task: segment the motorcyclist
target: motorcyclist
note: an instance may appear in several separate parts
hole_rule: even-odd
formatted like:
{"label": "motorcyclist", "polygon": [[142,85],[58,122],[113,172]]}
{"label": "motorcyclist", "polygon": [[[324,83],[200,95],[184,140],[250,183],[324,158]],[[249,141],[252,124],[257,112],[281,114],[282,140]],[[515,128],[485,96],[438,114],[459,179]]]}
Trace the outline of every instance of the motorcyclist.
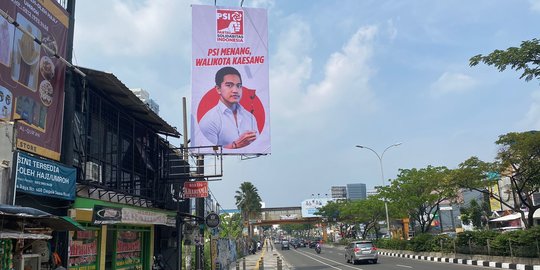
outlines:
{"label": "motorcyclist", "polygon": [[318,253],[322,252],[321,251],[321,243],[319,242],[317,242],[315,247],[315,251]]}

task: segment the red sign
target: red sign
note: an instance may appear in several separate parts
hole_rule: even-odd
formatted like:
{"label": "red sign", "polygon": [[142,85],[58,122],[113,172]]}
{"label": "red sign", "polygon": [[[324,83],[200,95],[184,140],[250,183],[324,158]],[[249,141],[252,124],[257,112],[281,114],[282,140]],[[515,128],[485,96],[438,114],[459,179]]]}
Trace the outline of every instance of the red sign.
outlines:
{"label": "red sign", "polygon": [[184,185],[184,191],[183,198],[204,198],[208,197],[208,182],[204,181],[194,181],[192,182],[185,182]]}

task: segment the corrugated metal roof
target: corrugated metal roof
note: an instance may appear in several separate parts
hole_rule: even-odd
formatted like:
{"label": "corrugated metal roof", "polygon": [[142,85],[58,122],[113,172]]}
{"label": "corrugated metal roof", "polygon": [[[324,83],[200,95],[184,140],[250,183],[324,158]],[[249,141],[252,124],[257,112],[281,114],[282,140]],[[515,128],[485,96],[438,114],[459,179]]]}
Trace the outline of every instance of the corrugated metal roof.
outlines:
{"label": "corrugated metal roof", "polygon": [[182,135],[173,127],[152,110],[145,104],[125,85],[113,74],[105,72],[82,67],[77,67],[86,74],[87,83],[92,86],[101,90],[116,103],[117,103],[132,114],[134,118],[140,121],[156,131],[157,133],[178,138]]}

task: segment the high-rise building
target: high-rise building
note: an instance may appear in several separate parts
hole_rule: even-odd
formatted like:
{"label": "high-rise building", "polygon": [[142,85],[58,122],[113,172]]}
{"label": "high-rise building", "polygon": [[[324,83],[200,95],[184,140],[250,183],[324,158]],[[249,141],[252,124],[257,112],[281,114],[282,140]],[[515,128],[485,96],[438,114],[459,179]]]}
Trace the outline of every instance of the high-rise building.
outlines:
{"label": "high-rise building", "polygon": [[331,189],[331,197],[334,199],[346,199],[347,197],[347,190],[346,186],[332,186]]}
{"label": "high-rise building", "polygon": [[145,90],[141,88],[132,88],[134,89],[130,89],[137,97],[153,111],[157,114],[159,114],[159,106],[156,101],[150,98],[150,94]]}
{"label": "high-rise building", "polygon": [[366,188],[366,184],[360,183],[355,183],[353,184],[347,184],[347,199],[352,200],[362,200],[367,198]]}

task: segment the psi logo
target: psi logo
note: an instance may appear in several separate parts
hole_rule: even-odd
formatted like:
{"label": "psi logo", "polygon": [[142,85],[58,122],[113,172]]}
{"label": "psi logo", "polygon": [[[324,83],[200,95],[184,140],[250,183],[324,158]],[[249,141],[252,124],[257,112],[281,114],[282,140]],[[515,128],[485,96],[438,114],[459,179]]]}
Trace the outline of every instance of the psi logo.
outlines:
{"label": "psi logo", "polygon": [[216,42],[235,43],[244,43],[244,10],[238,10],[216,9]]}

